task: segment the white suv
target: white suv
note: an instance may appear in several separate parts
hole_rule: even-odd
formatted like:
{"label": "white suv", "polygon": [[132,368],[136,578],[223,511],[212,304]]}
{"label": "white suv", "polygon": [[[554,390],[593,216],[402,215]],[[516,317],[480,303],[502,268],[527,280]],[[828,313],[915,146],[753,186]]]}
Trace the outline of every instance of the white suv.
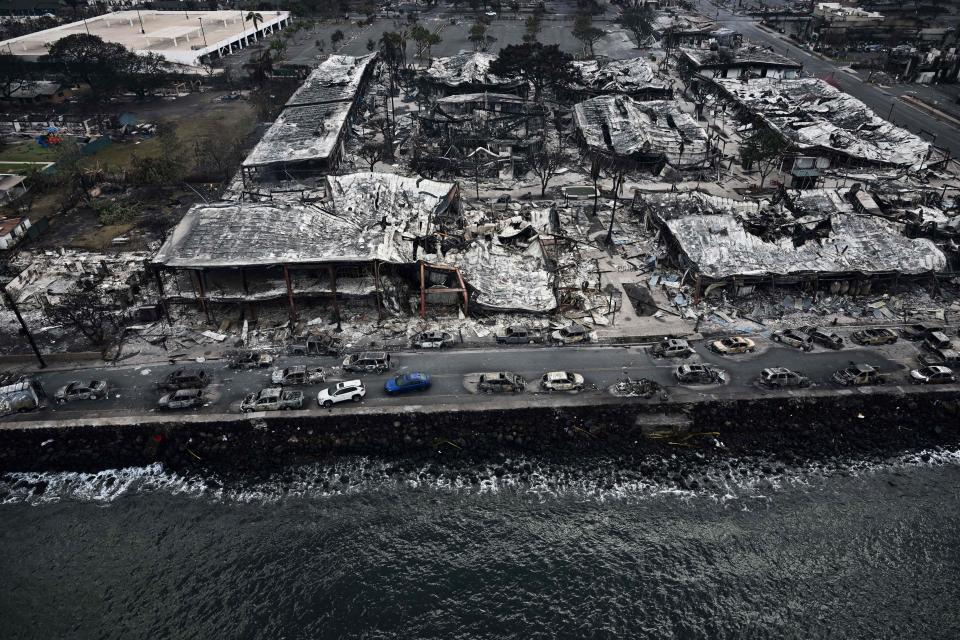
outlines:
{"label": "white suv", "polygon": [[366,395],[366,390],[362,381],[358,380],[343,381],[318,393],[317,399],[320,406],[329,408],[334,404],[350,400],[358,402]]}

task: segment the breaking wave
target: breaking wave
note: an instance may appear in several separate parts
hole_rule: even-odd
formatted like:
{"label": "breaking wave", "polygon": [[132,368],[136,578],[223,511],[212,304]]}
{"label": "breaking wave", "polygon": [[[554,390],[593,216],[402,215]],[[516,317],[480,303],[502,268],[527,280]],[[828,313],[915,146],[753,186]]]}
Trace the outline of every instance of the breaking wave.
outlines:
{"label": "breaking wave", "polygon": [[448,467],[435,462],[407,462],[364,457],[292,467],[257,478],[173,471],[160,464],[87,473],[79,472],[20,472],[0,474],[0,504],[46,504],[64,501],[107,503],[132,494],[158,492],[221,502],[268,503],[292,499],[318,499],[370,492],[429,491],[470,495],[500,494],[525,495],[544,501],[555,498],[576,498],[595,501],[643,499],[667,494],[687,499],[704,498],[723,503],[767,499],[781,489],[801,486],[812,487],[836,475],[857,476],[923,466],[960,465],[960,450],[936,449],[911,452],[888,458],[856,459],[832,458],[788,466],[769,457],[749,457],[707,461],[675,456],[654,456],[630,461],[590,458],[574,464],[514,456],[495,463]]}

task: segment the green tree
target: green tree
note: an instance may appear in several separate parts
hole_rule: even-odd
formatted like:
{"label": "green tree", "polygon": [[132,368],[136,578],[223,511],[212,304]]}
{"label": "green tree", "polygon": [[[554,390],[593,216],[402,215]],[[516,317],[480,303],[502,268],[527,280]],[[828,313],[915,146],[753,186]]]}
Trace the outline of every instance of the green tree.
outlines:
{"label": "green tree", "polygon": [[288,45],[283,41],[279,39],[275,39],[270,42],[269,49],[273,52],[274,60],[277,61],[281,60]]}
{"label": "green tree", "polygon": [[592,15],[586,14],[580,14],[575,20],[572,32],[574,37],[582,42],[589,49],[591,58],[595,55],[594,50],[594,44],[604,37],[604,32],[593,25]]}
{"label": "green tree", "polygon": [[772,171],[779,165],[784,153],[788,150],[789,146],[781,136],[775,132],[765,127],[756,130],[748,137],[740,147],[741,163],[745,170],[751,170],[755,164],[761,176],[759,187],[763,188],[765,181]]}
{"label": "green tree", "polygon": [[117,89],[121,85],[124,68],[128,61],[128,52],[122,44],[105,42],[97,36],[80,33],[67,36],[48,46],[48,54],[44,56],[45,62],[51,63],[58,67],[62,65],[66,76],[73,82],[82,82],[88,84],[95,93],[106,93]]}
{"label": "green tree", "polygon": [[522,38],[523,42],[528,43],[536,42],[539,33],[541,29],[541,17],[535,14],[528,17],[525,22],[525,32]]}
{"label": "green tree", "polygon": [[472,25],[467,39],[472,42],[476,51],[485,45],[486,39],[487,25],[481,21],[477,21]]}
{"label": "green tree", "polygon": [[247,63],[243,65],[252,78],[260,85],[264,84],[269,78],[272,73],[274,60],[270,51],[266,50],[253,55]]}
{"label": "green tree", "polygon": [[633,33],[638,45],[651,33],[651,23],[653,16],[653,12],[651,6],[647,4],[637,5],[634,4],[627,7],[622,13],[620,20],[621,24],[627,29]]}
{"label": "green tree", "polygon": [[331,36],[331,45],[335,48],[340,42],[344,40],[345,36],[341,30],[337,29]]}
{"label": "green tree", "polygon": [[491,63],[490,70],[492,74],[504,77],[520,77],[534,86],[536,100],[542,99],[545,87],[564,83],[572,79],[572,56],[560,50],[559,45],[544,45],[538,42],[507,46],[502,49],[496,59]]}

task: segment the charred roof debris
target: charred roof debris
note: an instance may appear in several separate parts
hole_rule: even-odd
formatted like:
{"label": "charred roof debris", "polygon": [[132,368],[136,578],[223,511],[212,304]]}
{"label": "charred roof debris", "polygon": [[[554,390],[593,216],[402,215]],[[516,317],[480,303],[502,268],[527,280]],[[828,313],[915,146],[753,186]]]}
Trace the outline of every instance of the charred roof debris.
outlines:
{"label": "charred roof debris", "polygon": [[676,167],[689,167],[704,163],[708,157],[710,147],[706,133],[689,114],[685,113],[673,101],[660,101],[638,102],[627,97],[613,96],[600,96],[577,104],[574,109],[577,132],[586,147],[612,156],[632,160],[639,164],[647,166],[657,174],[664,163]]}
{"label": "charred roof debris", "polygon": [[682,63],[688,67],[690,72],[709,78],[737,78],[750,76],[760,78],[781,78],[792,79],[797,77],[804,65],[775,52],[769,48],[747,43],[735,48],[714,46],[710,48],[679,47],[678,53]]}
{"label": "charred roof debris", "polygon": [[672,91],[667,81],[651,68],[647,60],[638,57],[624,60],[614,60],[603,58],[588,60],[578,60],[573,62],[574,80],[566,85],[565,91],[572,99],[582,100],[600,95],[622,95],[638,100],[672,99]]}
{"label": "charred roof debris", "polygon": [[798,151],[830,158],[838,163],[859,166],[896,167],[915,170],[945,161],[945,156],[920,137],[877,116],[859,100],[836,89],[823,80],[812,78],[782,79],[765,78],[748,81],[714,78],[714,82],[721,92],[747,113],[779,135]]}
{"label": "charred roof debris", "polygon": [[948,256],[929,239],[907,237],[897,225],[879,215],[864,214],[858,208],[857,189],[814,190],[795,192],[778,204],[754,204],[738,202],[697,192],[682,194],[649,194],[638,197],[634,204],[649,224],[656,228],[679,268],[689,270],[696,283],[695,298],[716,285],[736,289],[759,285],[784,286],[801,284],[833,290],[842,281],[868,282],[879,284],[903,277],[929,277],[948,268]]}
{"label": "charred roof debris", "polygon": [[260,183],[277,183],[302,181],[338,170],[349,125],[355,116],[363,91],[372,71],[376,53],[358,57],[337,55],[331,56],[309,75],[303,84],[289,99],[280,115],[240,166],[245,187]]}
{"label": "charred roof debris", "polygon": [[494,54],[482,52],[471,52],[448,57],[435,58],[430,66],[421,76],[421,83],[426,93],[439,97],[455,94],[484,92],[517,93],[525,87],[521,78],[502,77],[490,73],[490,64],[498,57]]}

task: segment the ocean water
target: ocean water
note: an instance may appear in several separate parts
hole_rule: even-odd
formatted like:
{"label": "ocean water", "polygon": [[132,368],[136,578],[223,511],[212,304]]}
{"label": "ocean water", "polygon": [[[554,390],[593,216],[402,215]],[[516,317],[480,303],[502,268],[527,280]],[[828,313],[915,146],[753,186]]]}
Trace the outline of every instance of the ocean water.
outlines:
{"label": "ocean water", "polygon": [[177,474],[158,466],[83,474],[10,474],[0,477],[0,639],[108,638],[304,638],[960,638],[960,451],[940,450],[866,459],[822,460],[775,467],[758,458],[700,464],[696,482],[653,474],[641,462],[591,460],[576,464],[517,458],[468,469],[364,458],[299,467],[256,478]]}

